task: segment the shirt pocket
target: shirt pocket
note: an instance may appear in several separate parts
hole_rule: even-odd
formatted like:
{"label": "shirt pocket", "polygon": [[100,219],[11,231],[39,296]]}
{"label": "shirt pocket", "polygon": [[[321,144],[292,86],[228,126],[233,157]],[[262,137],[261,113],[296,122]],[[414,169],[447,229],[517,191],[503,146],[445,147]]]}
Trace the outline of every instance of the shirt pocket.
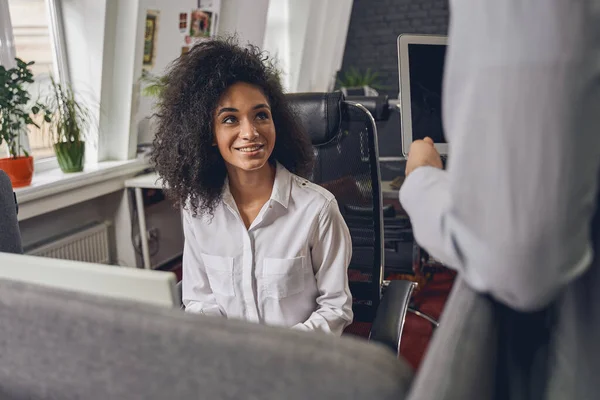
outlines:
{"label": "shirt pocket", "polygon": [[226,257],[210,255],[201,253],[202,260],[203,260],[211,289],[213,293],[225,296],[235,296],[234,285],[234,257]]}
{"label": "shirt pocket", "polygon": [[299,257],[290,259],[264,258],[263,265],[263,289],[266,296],[272,298],[281,299],[303,292],[305,287],[304,266],[304,257]]}

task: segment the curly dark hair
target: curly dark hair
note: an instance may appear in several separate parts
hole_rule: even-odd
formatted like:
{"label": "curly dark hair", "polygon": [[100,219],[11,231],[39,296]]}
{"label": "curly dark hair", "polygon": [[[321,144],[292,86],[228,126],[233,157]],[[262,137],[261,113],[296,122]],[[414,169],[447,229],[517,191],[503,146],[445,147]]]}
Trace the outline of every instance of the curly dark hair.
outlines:
{"label": "curly dark hair", "polygon": [[227,173],[225,163],[217,147],[212,146],[214,133],[213,116],[221,96],[233,83],[244,82],[261,88],[269,103],[276,132],[276,141],[270,161],[280,163],[293,173],[304,176],[310,173],[313,159],[312,147],[301,123],[287,101],[279,77],[279,73],[272,58],[255,46],[240,46],[235,37],[215,39],[199,43],[172,63],[165,76],[165,84],[155,116],[158,123],[151,160],[164,183],[167,195],[174,201],[175,206],[189,209],[193,215],[204,214],[212,215],[221,198],[223,187]]}

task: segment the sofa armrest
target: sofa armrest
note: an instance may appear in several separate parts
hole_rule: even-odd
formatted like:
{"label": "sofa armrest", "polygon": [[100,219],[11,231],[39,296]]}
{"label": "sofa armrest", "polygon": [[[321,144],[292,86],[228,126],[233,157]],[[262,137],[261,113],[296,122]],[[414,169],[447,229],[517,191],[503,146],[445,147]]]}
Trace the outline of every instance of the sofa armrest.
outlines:
{"label": "sofa armrest", "polygon": [[180,309],[184,310],[185,308],[182,301],[182,282],[181,280],[177,283],[176,287],[177,293],[176,295],[179,301],[179,305]]}
{"label": "sofa armrest", "polygon": [[400,280],[390,281],[377,310],[375,319],[373,323],[370,335],[369,340],[380,343],[391,349],[396,353],[399,353],[400,344],[403,327],[411,296],[416,284],[415,282]]}

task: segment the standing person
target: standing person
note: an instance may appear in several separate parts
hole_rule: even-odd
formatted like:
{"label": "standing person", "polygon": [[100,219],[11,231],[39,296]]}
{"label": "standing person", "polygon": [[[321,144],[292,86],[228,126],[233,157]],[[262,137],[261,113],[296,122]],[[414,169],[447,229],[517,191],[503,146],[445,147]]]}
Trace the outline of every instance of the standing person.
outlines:
{"label": "standing person", "polygon": [[442,170],[439,156],[430,140],[416,141],[411,147],[400,197],[403,206],[411,218],[416,239],[431,254],[459,272],[466,283],[516,311],[527,313],[552,307],[556,313],[551,335],[548,377],[545,387],[546,398],[600,398],[596,374],[600,367],[600,232],[598,213],[598,181],[600,165],[600,1],[596,0],[502,0],[463,0],[451,2],[452,14],[444,89],[444,126],[450,146],[448,170]]}

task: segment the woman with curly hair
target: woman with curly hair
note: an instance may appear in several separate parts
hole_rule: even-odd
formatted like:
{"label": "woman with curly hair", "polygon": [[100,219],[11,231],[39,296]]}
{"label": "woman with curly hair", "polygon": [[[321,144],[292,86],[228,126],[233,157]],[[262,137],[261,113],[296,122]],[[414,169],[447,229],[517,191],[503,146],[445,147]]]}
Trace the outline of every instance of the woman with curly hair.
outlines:
{"label": "woman with curly hair", "polygon": [[267,324],[340,334],[352,320],[352,300],[348,285],[347,270],[351,256],[351,239],[334,197],[331,193],[301,177],[310,173],[313,155],[311,143],[284,95],[277,71],[269,57],[254,46],[241,47],[233,39],[217,39],[199,43],[173,63],[166,75],[166,84],[157,113],[158,124],[153,161],[170,197],[182,208],[185,240],[183,260],[183,302],[188,312],[222,316]]}

